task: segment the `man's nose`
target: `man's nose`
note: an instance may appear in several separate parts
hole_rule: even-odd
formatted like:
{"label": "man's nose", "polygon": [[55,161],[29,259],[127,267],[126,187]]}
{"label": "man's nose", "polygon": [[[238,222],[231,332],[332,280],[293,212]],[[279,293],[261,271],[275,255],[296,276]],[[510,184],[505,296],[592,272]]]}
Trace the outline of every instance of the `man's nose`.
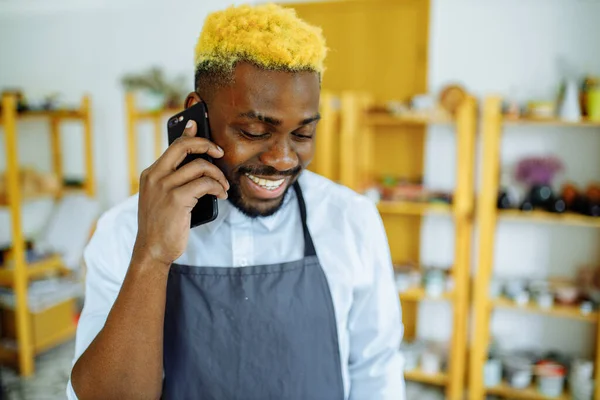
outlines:
{"label": "man's nose", "polygon": [[272,142],[271,142],[269,146],[259,157],[261,162],[274,168],[279,171],[286,171],[296,167],[299,162],[298,156],[290,139],[286,138],[281,138]]}

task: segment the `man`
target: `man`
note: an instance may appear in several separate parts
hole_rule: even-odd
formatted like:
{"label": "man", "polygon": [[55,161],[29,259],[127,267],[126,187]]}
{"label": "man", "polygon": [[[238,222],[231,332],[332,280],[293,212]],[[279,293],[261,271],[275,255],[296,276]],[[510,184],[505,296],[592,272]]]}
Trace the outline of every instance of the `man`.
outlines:
{"label": "man", "polygon": [[[402,329],[387,240],[377,209],[366,198],[305,170],[314,155],[321,77],[326,50],[320,30],[298,19],[293,11],[272,5],[234,7],[208,16],[196,49],[196,90],[186,98],[186,108],[203,100],[208,107],[213,142],[195,137],[197,125],[189,123],[183,136],[141,175],[140,194],[104,214],[84,255],[88,269],[86,302],[77,333],[76,358],[67,392],[71,399],[303,399],[404,399],[404,385],[399,348]],[[190,230],[190,210],[203,195],[217,195],[219,211],[217,220]],[[214,158],[214,165],[200,159],[176,169],[188,153],[207,153]]]}

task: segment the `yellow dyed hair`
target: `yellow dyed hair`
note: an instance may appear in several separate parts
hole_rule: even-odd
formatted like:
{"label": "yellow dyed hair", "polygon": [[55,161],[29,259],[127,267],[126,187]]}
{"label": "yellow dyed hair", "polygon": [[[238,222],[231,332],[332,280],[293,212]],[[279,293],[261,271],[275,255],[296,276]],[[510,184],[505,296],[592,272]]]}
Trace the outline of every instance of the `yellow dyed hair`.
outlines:
{"label": "yellow dyed hair", "polygon": [[239,61],[248,61],[268,70],[305,71],[312,71],[322,74],[324,70],[324,61],[327,50],[324,37],[320,28],[310,25],[297,16],[295,10],[272,4],[264,4],[255,6],[243,5],[212,13],[207,17],[195,50],[195,63],[198,73],[202,70],[226,69],[230,70]]}

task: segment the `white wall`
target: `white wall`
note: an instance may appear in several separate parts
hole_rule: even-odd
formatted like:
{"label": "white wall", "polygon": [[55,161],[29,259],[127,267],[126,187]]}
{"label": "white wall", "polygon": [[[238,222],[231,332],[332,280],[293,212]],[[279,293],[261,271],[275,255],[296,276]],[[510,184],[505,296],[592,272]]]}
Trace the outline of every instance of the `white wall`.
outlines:
{"label": "white wall", "polygon": [[[54,1],[50,4],[33,1],[0,3],[0,88],[18,87],[34,97],[59,90],[67,101],[76,102],[85,91],[92,95],[94,118],[94,153],[99,196],[104,205],[112,205],[124,199],[129,193],[127,165],[123,91],[119,80],[124,73],[145,69],[152,65],[160,66],[173,75],[182,73],[189,77],[189,87],[193,90],[193,51],[205,17],[209,12],[240,1],[201,0],[153,1],[93,1],[89,0],[84,2],[68,1]],[[50,168],[50,155],[47,150],[48,136],[40,123],[21,123],[20,128],[20,154],[22,163],[35,165],[41,168]],[[82,175],[83,165],[79,129],[75,126],[66,130],[63,146],[66,155],[65,172],[71,175]],[[150,164],[153,152],[149,150],[140,162],[140,168]],[[152,142],[150,137],[145,141],[142,136],[140,147],[146,150]],[[4,169],[4,147],[0,160],[0,170]]]}
{"label": "white wall", "polygon": [[[32,2],[0,2],[0,87],[21,87],[28,93],[37,94],[60,90],[68,99],[77,100],[84,90],[93,95],[95,146],[95,162],[101,199],[108,206],[120,201],[128,195],[123,98],[119,80],[123,73],[159,64],[172,73],[186,73],[192,79],[192,51],[206,13],[231,3],[217,0],[137,1],[63,1],[48,3]],[[519,98],[552,98],[558,83],[557,57],[562,56],[580,72],[600,73],[600,23],[600,2],[576,0],[432,0],[429,84],[434,92],[450,81],[458,81],[479,96],[494,92]],[[598,257],[598,233],[590,229],[502,223],[498,231],[498,248],[495,265],[497,273],[506,276],[571,274],[576,265]],[[523,155],[556,152],[563,157],[567,166],[566,176],[581,183],[600,178],[600,132],[543,128],[512,128],[503,144],[502,162],[507,166]],[[565,328],[565,322],[500,312],[493,322],[493,328],[502,344],[509,346],[543,345],[548,347],[565,346],[574,351],[590,351],[593,332],[584,325]],[[427,146],[426,182],[433,187],[452,188],[455,180],[449,165],[454,165],[454,138],[451,129],[441,127],[430,130]],[[444,217],[427,218],[423,232],[423,262],[433,264],[450,264],[453,257],[452,222]],[[451,322],[449,306],[430,303],[422,305],[419,332],[426,337],[448,337]],[[49,167],[49,155],[45,148],[31,149],[38,144],[47,147],[47,141],[39,126],[22,124],[21,151],[24,162]],[[82,171],[77,129],[73,128],[64,144],[68,156],[66,171],[75,175]],[[140,166],[150,163],[152,151],[148,151]],[[149,150],[150,140],[140,146]]]}
{"label": "white wall", "polygon": [[[600,2],[564,0],[515,0],[497,1],[457,0],[433,0],[430,32],[429,87],[435,93],[445,84],[457,81],[479,97],[495,93],[521,100],[534,99],[552,100],[561,77],[558,65],[558,58],[566,60],[575,72],[600,74],[600,29]],[[501,222],[497,231],[494,271],[498,276],[515,277],[573,276],[577,266],[600,259],[600,236],[596,229],[509,222]],[[567,170],[556,182],[570,179],[581,185],[600,179],[600,131],[595,129],[530,128],[509,128],[503,139],[501,159],[503,167],[510,169],[519,158],[529,155],[556,154],[563,159]],[[524,348],[564,349],[575,353],[591,354],[595,332],[589,325],[565,320],[502,311],[497,312],[492,322],[492,330],[501,345],[507,348]],[[427,146],[426,182],[433,187],[452,188],[456,179],[448,166],[454,164],[454,139],[451,129],[444,127],[430,128]],[[452,232],[449,220],[429,217],[425,225],[422,252],[424,260],[450,263],[454,254],[447,244],[451,242]],[[427,304],[422,306],[419,331],[425,337],[448,337],[451,321],[446,307]]]}

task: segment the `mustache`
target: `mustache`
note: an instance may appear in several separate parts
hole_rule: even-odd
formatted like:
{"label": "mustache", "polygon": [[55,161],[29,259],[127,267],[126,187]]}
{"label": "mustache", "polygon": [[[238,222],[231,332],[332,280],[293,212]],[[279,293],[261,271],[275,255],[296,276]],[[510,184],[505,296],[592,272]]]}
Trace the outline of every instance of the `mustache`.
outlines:
{"label": "mustache", "polygon": [[294,176],[300,173],[302,168],[299,164],[297,167],[284,171],[280,171],[272,167],[268,166],[253,166],[255,167],[247,166],[239,167],[238,172],[240,174],[247,174],[265,176]]}

